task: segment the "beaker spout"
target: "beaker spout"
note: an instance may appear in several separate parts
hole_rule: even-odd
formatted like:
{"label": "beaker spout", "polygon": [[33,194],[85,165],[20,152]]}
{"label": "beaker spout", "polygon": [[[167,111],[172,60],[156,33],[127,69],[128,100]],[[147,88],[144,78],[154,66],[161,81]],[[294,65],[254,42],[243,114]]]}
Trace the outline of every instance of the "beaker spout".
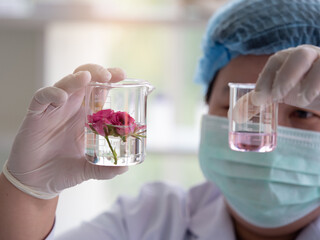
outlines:
{"label": "beaker spout", "polygon": [[156,88],[154,86],[148,83],[146,85],[146,90],[147,88],[146,94],[148,95],[152,92],[154,92],[152,91]]}

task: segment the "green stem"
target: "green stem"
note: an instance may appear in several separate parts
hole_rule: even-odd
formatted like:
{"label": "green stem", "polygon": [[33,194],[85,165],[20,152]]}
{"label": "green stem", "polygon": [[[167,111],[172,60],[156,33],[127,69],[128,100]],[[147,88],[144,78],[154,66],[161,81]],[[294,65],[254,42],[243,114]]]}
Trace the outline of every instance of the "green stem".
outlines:
{"label": "green stem", "polygon": [[138,137],[146,138],[146,136],[144,135],[134,134],[131,136]]}
{"label": "green stem", "polygon": [[146,130],[139,132],[135,133],[137,134],[141,134],[146,132]]}
{"label": "green stem", "polygon": [[105,137],[109,146],[110,150],[111,149],[114,159],[114,164],[117,165],[117,155],[113,148],[112,148],[111,144],[107,135]]}
{"label": "green stem", "polygon": [[98,134],[98,132],[90,125],[89,124],[90,129],[96,134]]}

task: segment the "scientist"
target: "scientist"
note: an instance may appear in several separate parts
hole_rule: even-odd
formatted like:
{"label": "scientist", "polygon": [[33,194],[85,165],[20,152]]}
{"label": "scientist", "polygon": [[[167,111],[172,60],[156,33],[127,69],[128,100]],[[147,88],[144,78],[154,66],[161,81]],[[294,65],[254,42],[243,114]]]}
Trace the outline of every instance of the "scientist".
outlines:
{"label": "scientist", "polygon": [[[167,240],[192,240],[196,239],[239,240],[320,240],[320,47],[320,0],[237,0],[230,3],[218,11],[210,20],[203,44],[203,56],[198,65],[196,80],[205,86],[210,113],[203,116],[199,156],[200,166],[208,181],[187,191],[161,183],[146,184],[137,198],[120,197],[111,209],[63,235],[58,239]],[[81,105],[84,95],[84,87],[91,81],[121,81],[126,76],[121,69],[107,69],[90,64],[81,66],[53,86],[44,88],[36,92],[14,142],[9,158],[0,177],[0,239],[53,239],[56,207],[59,193],[64,189],[74,186],[88,179],[109,179],[124,172],[127,168],[102,167],[91,165],[84,159],[83,144],[84,111]],[[230,150],[227,143],[228,82],[257,82],[257,86],[252,97],[252,104],[259,105],[273,101],[280,102],[279,111],[278,148],[270,153],[241,153]]]}

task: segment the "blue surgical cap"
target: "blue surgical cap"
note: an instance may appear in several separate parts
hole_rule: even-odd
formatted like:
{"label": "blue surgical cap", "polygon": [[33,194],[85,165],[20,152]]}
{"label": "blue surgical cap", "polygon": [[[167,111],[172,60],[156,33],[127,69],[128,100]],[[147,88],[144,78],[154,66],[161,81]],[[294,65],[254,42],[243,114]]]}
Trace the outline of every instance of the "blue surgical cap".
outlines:
{"label": "blue surgical cap", "polygon": [[202,44],[203,55],[198,64],[195,77],[195,82],[202,84],[206,91],[211,81],[215,78],[218,71],[229,63],[230,60],[240,55],[258,55],[271,54],[284,49],[297,46],[303,44],[310,44],[320,46],[320,0],[236,0],[229,3],[217,11],[211,18],[208,23],[207,30],[204,36]]}

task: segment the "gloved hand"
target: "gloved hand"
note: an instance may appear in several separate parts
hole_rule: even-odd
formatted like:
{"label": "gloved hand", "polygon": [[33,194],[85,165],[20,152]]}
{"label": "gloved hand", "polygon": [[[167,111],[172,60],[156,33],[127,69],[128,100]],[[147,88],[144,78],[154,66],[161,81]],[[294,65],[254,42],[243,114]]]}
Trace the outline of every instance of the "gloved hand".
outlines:
{"label": "gloved hand", "polygon": [[281,51],[270,57],[259,77],[256,84],[255,91],[253,92],[251,100],[254,105],[261,105],[272,101],[276,102],[280,102],[299,107],[312,110],[320,110],[320,48],[312,45],[303,45],[296,47]]}
{"label": "gloved hand", "polygon": [[59,194],[63,189],[71,187],[89,179],[109,179],[126,171],[128,167],[114,167],[96,166],[87,162],[84,156],[84,131],[85,121],[83,101],[85,93],[85,87],[90,81],[103,82],[111,81],[116,82],[125,78],[125,73],[120,69],[106,69],[97,65],[89,64],[81,66],[75,70],[74,74],[70,74],[58,82],[52,87],[46,87],[41,89],[36,92],[32,100],[25,118],[14,141],[12,149],[8,160],[3,171],[8,180],[21,190],[38,198],[47,199],[53,198]]}
{"label": "gloved hand", "polygon": [[312,45],[302,45],[300,46],[280,51],[270,57],[263,69],[257,81],[255,89],[238,100],[233,110],[233,120],[239,123],[245,122],[258,113],[260,109],[259,106],[276,102],[284,103],[286,104],[311,110],[320,111],[320,48]]}

